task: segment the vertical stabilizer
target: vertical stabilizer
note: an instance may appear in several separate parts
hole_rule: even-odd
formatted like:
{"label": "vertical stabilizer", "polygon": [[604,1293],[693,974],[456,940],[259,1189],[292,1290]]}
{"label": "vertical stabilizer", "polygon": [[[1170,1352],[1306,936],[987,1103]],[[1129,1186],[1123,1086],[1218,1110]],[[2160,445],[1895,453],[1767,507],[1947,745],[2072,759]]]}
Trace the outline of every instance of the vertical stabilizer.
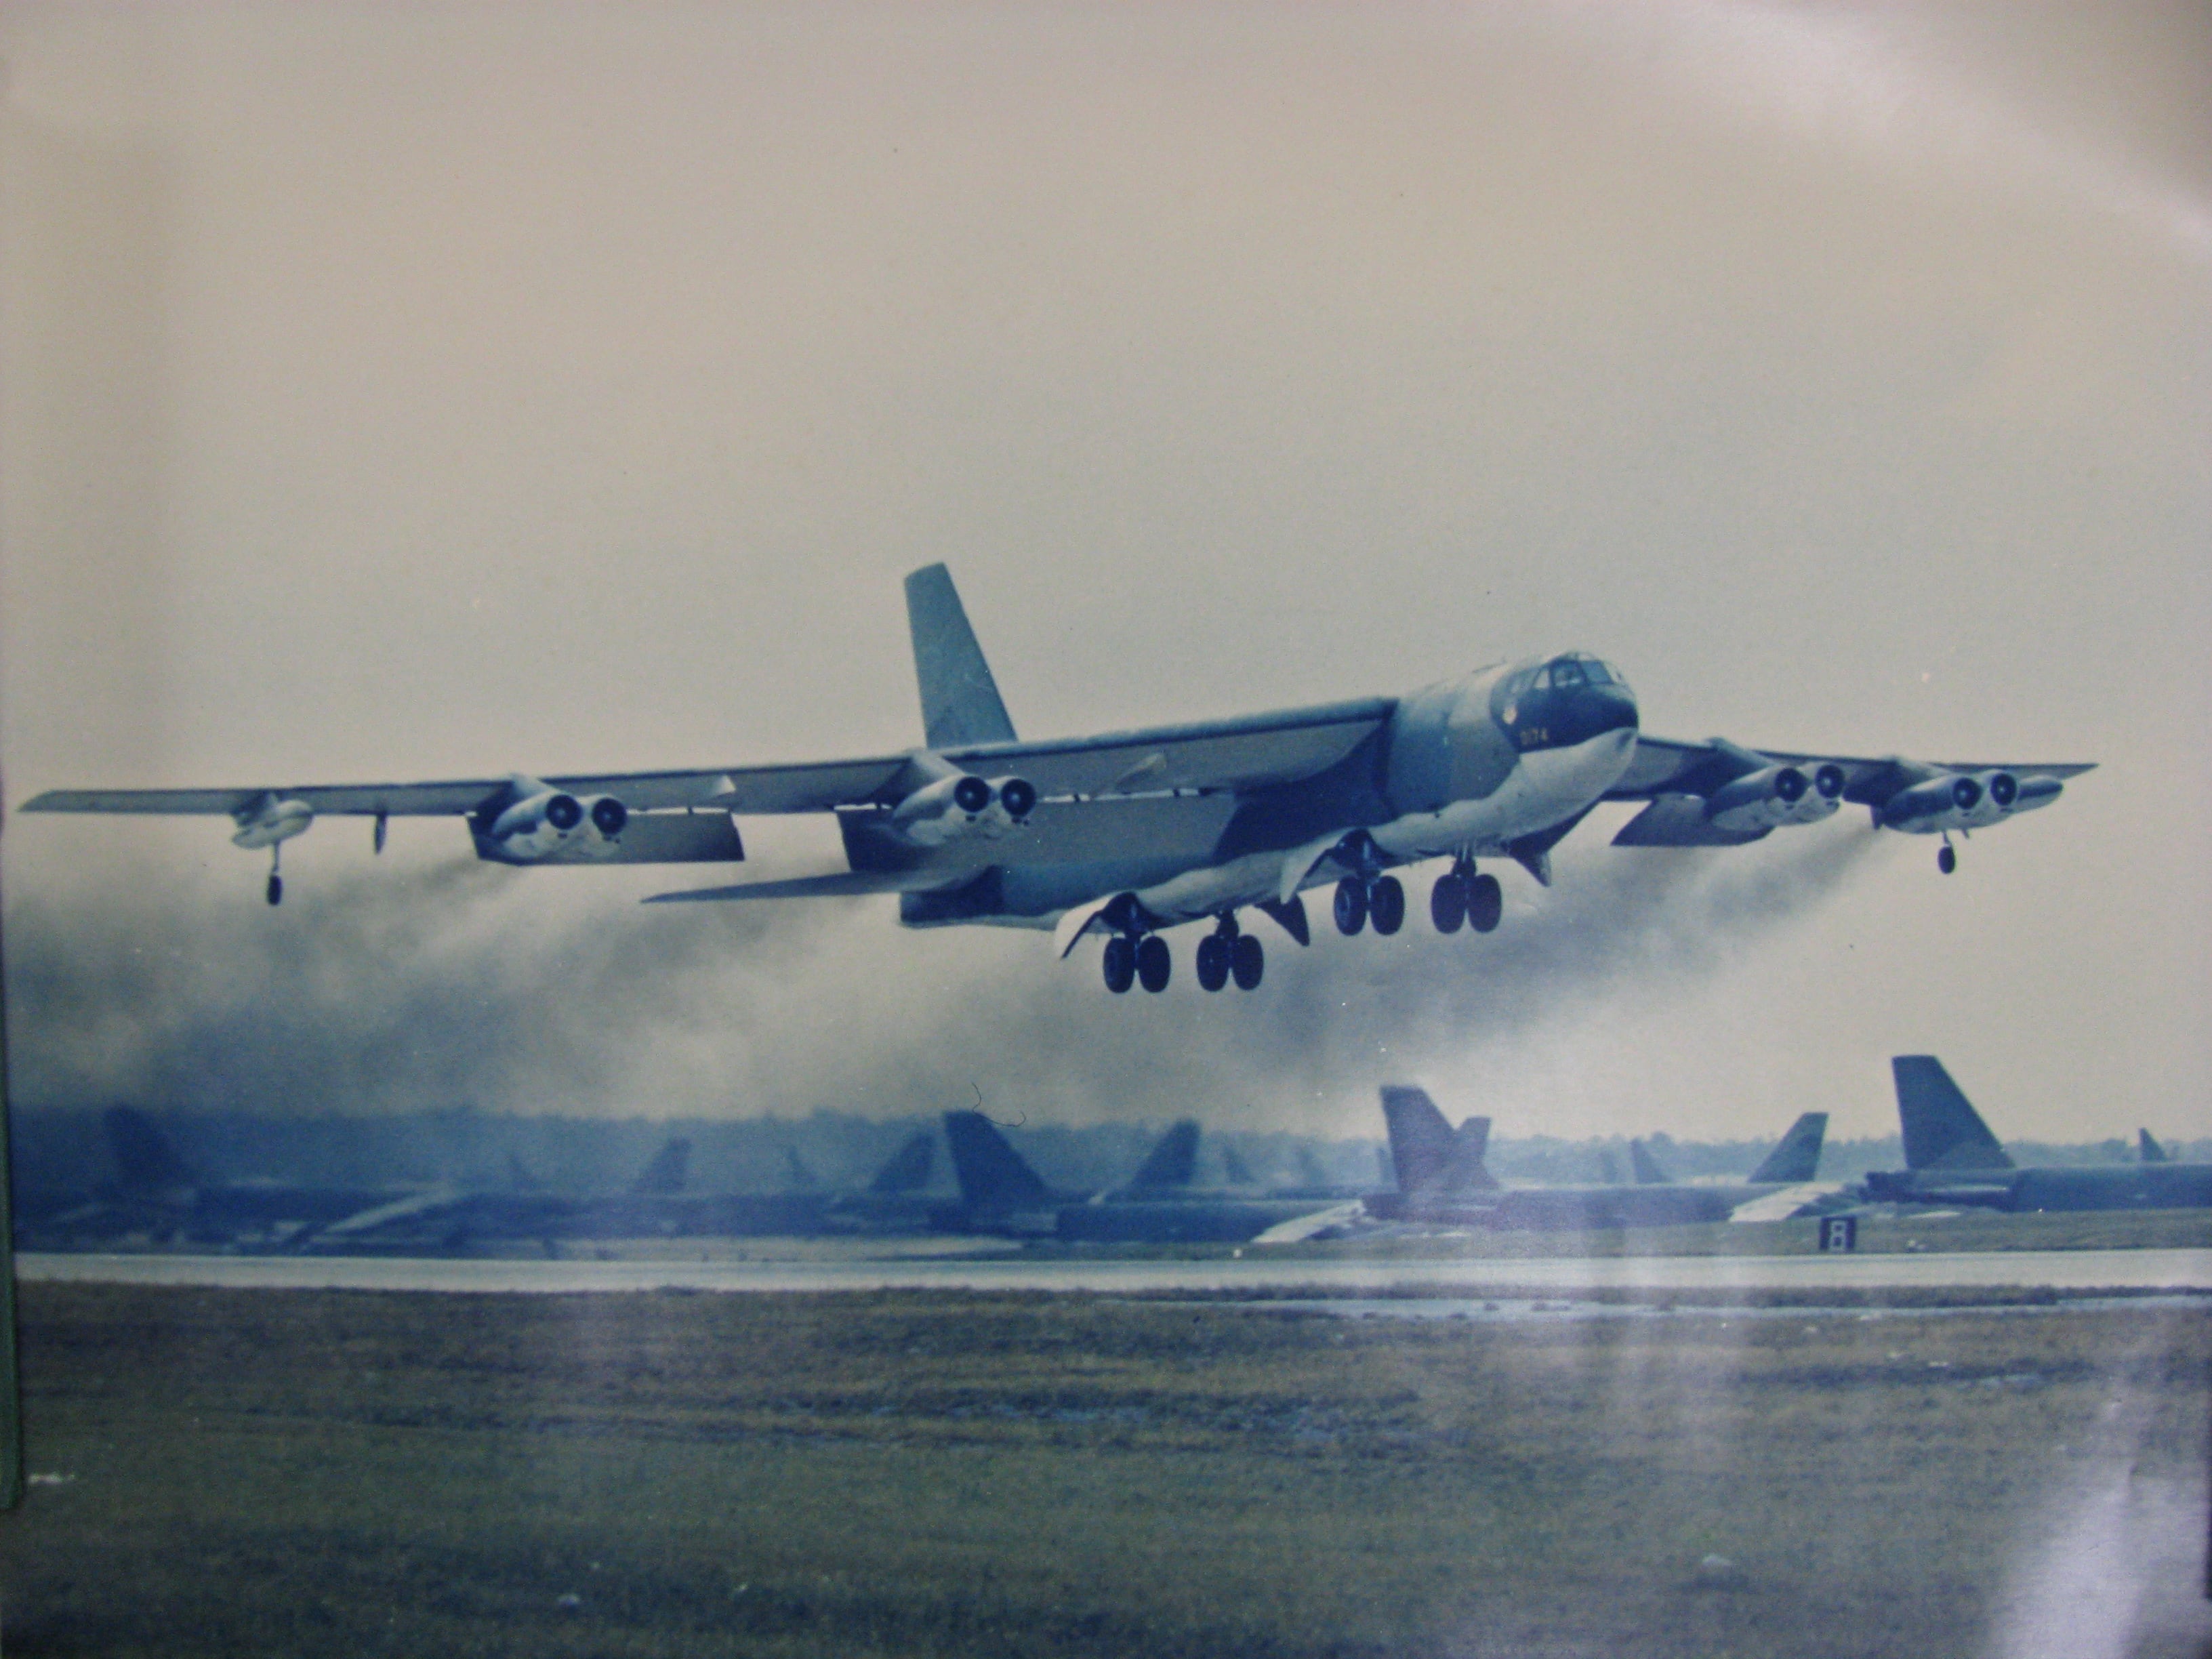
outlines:
{"label": "vertical stabilizer", "polygon": [[673,1196],[683,1191],[687,1177],[690,1144],[685,1138],[671,1138],[648,1161],[631,1187],[632,1194],[645,1196]]}
{"label": "vertical stabilizer", "polygon": [[919,1191],[927,1184],[934,1165],[935,1138],[931,1133],[923,1130],[911,1136],[880,1169],[870,1182],[868,1192],[881,1197]]}
{"label": "vertical stabilizer", "polygon": [[2139,1158],[2143,1164],[2163,1163],[2170,1161],[2166,1152],[2145,1127],[2138,1130]]}
{"label": "vertical stabilizer", "polygon": [[1234,1147],[1224,1144],[1221,1147],[1221,1159],[1224,1182],[1232,1188],[1249,1188],[1256,1184],[1255,1176],[1249,1166]]}
{"label": "vertical stabilizer", "polygon": [[1031,1167],[1019,1156],[986,1116],[975,1111],[952,1111],[945,1115],[945,1127],[963,1200],[975,1209],[1002,1210],[1047,1207],[1054,1202],[1054,1196]]}
{"label": "vertical stabilizer", "polygon": [[1384,1085],[1380,1091],[1396,1182],[1401,1192],[1432,1191],[1443,1186],[1457,1146],[1447,1120],[1422,1088],[1404,1085]]}
{"label": "vertical stabilizer", "polygon": [[135,1194],[155,1194],[194,1187],[196,1174],[176,1152],[167,1139],[146,1115],[131,1107],[116,1106],[103,1113],[103,1121],[124,1189]]}
{"label": "vertical stabilizer", "polygon": [[2014,1163],[1937,1059],[1931,1055],[1899,1055],[1892,1062],[1899,1106],[1907,1170],[1975,1170],[2013,1167]]}
{"label": "vertical stabilizer", "polygon": [[1014,729],[946,567],[939,563],[915,571],[905,579],[905,589],[926,741],[934,750],[1017,740]]}
{"label": "vertical stabilizer", "polygon": [[1174,1189],[1188,1188],[1194,1179],[1200,1131],[1196,1121],[1183,1119],[1171,1126],[1152,1149],[1128,1184],[1131,1189]]}
{"label": "vertical stabilizer", "polygon": [[1749,1182],[1796,1184],[1815,1180],[1827,1122],[1827,1113],[1802,1113],[1774,1148],[1748,1177]]}
{"label": "vertical stabilizer", "polygon": [[1596,1161],[1601,1183],[1608,1186],[1620,1184],[1620,1169],[1617,1161],[1610,1150],[1600,1149],[1596,1154]]}
{"label": "vertical stabilizer", "polygon": [[1629,1144],[1630,1160],[1636,1184],[1661,1185],[1670,1184],[1668,1177],[1642,1140],[1632,1139]]}

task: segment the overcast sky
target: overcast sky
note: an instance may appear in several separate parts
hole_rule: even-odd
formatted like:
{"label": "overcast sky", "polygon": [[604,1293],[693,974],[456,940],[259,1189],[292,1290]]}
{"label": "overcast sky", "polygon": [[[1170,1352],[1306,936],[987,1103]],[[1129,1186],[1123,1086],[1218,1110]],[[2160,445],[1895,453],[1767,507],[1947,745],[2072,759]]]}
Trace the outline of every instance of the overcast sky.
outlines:
{"label": "overcast sky", "polygon": [[[638,896],[726,873],[479,867],[454,823],[402,822],[378,861],[363,824],[326,823],[289,848],[281,910],[222,823],[10,818],[4,843],[10,1057],[18,1102],[615,1112],[916,1111],[984,1100],[1005,1118],[1167,1117],[1370,1134],[1376,1083],[1407,1079],[1512,1133],[1757,1135],[1818,1108],[1846,1135],[1890,1128],[1889,1054],[1937,1051],[2002,1133],[2053,1139],[2209,1129],[2208,623],[2212,623],[2212,27],[2203,7],[1856,9],[1709,3],[1665,6],[9,7],[0,14],[0,490],[6,804],[65,785],[256,784],[722,764],[884,751],[919,740],[899,576],[949,562],[1022,733],[1038,737],[1406,690],[1505,656],[1578,645],[1626,666],[1653,733],[1946,759],[2100,762],[2052,810],[1974,838],[1946,879],[1928,839],[1873,834],[1862,811],[1724,854],[1612,850],[1610,809],[1564,846],[1548,894],[1510,867],[1499,933],[1269,944],[1260,994],[1202,997],[1182,931],[1168,994],[1108,998],[1090,945],[1062,964],[1035,933],[897,929],[894,901],[640,910]],[[769,877],[806,826],[746,826]]]}

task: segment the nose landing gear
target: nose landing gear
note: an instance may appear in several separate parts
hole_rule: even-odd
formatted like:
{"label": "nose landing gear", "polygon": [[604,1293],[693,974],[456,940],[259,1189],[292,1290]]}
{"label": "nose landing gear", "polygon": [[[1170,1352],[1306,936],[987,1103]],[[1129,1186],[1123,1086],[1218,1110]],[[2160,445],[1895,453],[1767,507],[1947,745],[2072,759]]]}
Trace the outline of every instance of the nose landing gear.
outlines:
{"label": "nose landing gear", "polygon": [[265,889],[266,902],[272,907],[279,905],[283,899],[283,884],[281,874],[281,842],[272,846],[272,862]]}
{"label": "nose landing gear", "polygon": [[1952,873],[1955,870],[1957,863],[1956,851],[1949,842],[1947,834],[1937,854],[1936,860],[1939,872],[1947,875]]}

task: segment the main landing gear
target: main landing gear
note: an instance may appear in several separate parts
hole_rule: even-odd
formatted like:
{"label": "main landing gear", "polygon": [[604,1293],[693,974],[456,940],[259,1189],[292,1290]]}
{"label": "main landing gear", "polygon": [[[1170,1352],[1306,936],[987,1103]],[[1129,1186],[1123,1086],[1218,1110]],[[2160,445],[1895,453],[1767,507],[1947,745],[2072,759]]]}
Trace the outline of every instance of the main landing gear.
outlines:
{"label": "main landing gear", "polygon": [[1139,936],[1117,935],[1107,941],[1102,963],[1106,988],[1116,994],[1125,994],[1133,983],[1141,983],[1146,992],[1157,994],[1166,988],[1171,976],[1171,960],[1165,942],[1152,933]]}
{"label": "main landing gear", "polygon": [[1209,993],[1220,991],[1232,976],[1240,990],[1256,989],[1264,974],[1264,951],[1257,937],[1242,933],[1233,914],[1223,914],[1213,933],[1200,940],[1195,958],[1196,975],[1201,988]]}
{"label": "main landing gear", "polygon": [[1946,834],[1937,854],[1936,861],[1939,871],[1947,875],[1954,872],[1957,863],[1957,855]]}
{"label": "main landing gear", "polygon": [[1503,915],[1503,890],[1495,875],[1478,874],[1471,860],[1461,860],[1436,880],[1431,893],[1431,921],[1440,934],[1456,933],[1463,921],[1476,932],[1486,933],[1496,929]]}
{"label": "main landing gear", "polygon": [[[1200,941],[1194,962],[1200,988],[1209,993],[1218,992],[1232,981],[1241,990],[1255,990],[1263,980],[1265,961],[1261,939],[1241,930],[1233,914],[1224,913],[1218,920],[1214,932]],[[1148,993],[1158,994],[1169,986],[1172,972],[1171,956],[1165,940],[1152,933],[1122,933],[1108,939],[1102,959],[1103,977],[1109,991],[1120,995],[1139,985]]]}
{"label": "main landing gear", "polygon": [[272,907],[279,905],[283,899],[283,884],[281,874],[281,841],[272,845],[272,862],[270,872],[267,879],[265,891],[267,903]]}
{"label": "main landing gear", "polygon": [[1334,896],[1334,918],[1340,934],[1354,936],[1370,922],[1377,934],[1394,935],[1402,927],[1407,908],[1403,886],[1395,876],[1383,875],[1367,880],[1348,876],[1339,883]]}

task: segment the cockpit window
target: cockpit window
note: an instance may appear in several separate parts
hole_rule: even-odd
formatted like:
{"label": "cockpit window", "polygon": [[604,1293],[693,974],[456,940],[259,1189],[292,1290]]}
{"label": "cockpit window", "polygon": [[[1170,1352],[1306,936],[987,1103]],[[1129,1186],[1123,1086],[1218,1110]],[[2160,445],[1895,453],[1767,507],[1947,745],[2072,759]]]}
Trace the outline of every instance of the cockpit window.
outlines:
{"label": "cockpit window", "polygon": [[1551,684],[1554,688],[1579,686],[1584,683],[1584,675],[1582,665],[1571,660],[1561,660],[1553,664],[1549,670]]}
{"label": "cockpit window", "polygon": [[1529,684],[1529,690],[1547,690],[1551,683],[1548,668],[1536,670]]}
{"label": "cockpit window", "polygon": [[1598,685],[1612,684],[1613,678],[1607,665],[1595,659],[1585,659],[1581,665],[1589,684]]}

